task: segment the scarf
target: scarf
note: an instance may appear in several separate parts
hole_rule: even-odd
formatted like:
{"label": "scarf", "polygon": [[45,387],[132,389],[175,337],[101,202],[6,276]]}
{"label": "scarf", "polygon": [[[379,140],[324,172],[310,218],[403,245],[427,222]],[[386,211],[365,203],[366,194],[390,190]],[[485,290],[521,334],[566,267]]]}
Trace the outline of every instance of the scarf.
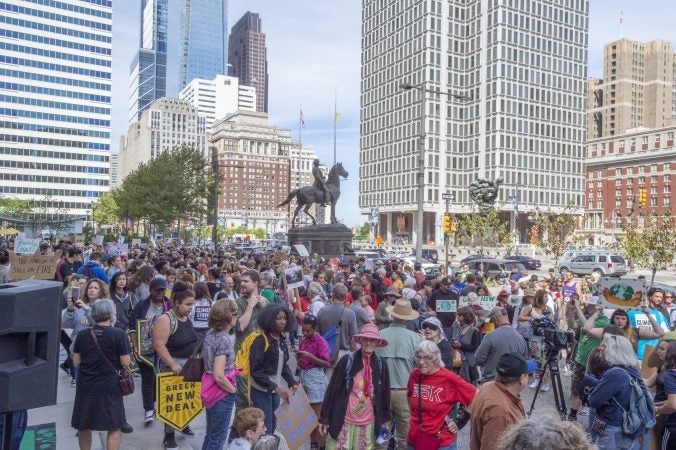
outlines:
{"label": "scarf", "polygon": [[373,393],[372,378],[370,363],[370,354],[363,353],[362,357],[363,367],[364,365],[363,371],[364,387],[363,391],[365,396],[372,397]]}

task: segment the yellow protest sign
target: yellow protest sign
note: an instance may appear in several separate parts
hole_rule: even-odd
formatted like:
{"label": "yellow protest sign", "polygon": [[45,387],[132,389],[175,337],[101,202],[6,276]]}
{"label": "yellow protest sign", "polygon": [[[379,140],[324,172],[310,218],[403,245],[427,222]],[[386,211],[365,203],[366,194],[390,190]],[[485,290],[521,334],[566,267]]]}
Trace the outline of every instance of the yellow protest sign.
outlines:
{"label": "yellow protest sign", "polygon": [[158,419],[179,430],[183,430],[190,422],[202,412],[203,408],[200,394],[201,392],[201,382],[185,382],[182,376],[177,376],[170,372],[156,374],[156,411]]}

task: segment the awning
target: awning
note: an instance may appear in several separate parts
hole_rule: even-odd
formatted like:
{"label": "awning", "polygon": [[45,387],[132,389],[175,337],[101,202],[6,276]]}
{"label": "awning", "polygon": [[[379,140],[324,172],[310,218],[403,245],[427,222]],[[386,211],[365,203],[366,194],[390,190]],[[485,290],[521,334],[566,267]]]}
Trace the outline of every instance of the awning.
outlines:
{"label": "awning", "polygon": [[19,230],[12,228],[9,228],[5,229],[0,229],[0,235],[12,235],[19,234],[20,232]]}

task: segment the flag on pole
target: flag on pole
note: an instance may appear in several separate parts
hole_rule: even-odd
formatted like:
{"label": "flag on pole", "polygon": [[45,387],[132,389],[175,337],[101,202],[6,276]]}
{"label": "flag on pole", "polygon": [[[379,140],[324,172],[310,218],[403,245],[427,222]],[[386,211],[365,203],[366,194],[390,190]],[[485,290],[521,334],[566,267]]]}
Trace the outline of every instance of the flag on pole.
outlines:
{"label": "flag on pole", "polygon": [[300,111],[300,124],[302,128],[305,128],[305,125],[303,113],[302,108]]}
{"label": "flag on pole", "polygon": [[342,118],[342,114],[340,113],[335,113],[335,121],[337,122],[341,120]]}

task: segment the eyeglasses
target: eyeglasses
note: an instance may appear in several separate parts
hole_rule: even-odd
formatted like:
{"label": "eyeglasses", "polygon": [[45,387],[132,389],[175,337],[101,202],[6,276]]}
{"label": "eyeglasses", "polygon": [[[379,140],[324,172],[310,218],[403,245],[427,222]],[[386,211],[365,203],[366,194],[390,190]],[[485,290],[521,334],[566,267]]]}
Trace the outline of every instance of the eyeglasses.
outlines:
{"label": "eyeglasses", "polygon": [[422,325],[422,327],[423,330],[428,330],[437,331],[439,328],[436,326],[432,324],[426,324],[428,323]]}
{"label": "eyeglasses", "polygon": [[415,359],[416,361],[420,361],[431,362],[434,358],[434,357],[430,355],[418,354],[415,355]]}

